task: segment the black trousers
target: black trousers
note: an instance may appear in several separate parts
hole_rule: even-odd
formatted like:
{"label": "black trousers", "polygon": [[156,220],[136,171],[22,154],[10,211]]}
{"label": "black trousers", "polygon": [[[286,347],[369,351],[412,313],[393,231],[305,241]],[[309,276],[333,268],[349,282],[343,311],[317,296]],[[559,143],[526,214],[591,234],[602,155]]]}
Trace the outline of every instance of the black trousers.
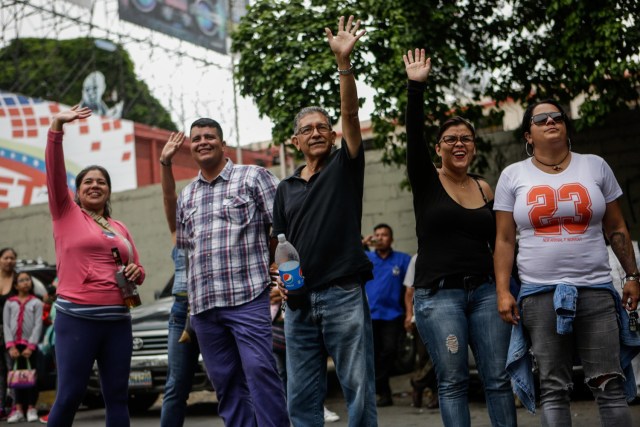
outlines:
{"label": "black trousers", "polygon": [[382,396],[391,396],[391,390],[389,382],[389,378],[394,365],[397,352],[398,337],[403,331],[403,317],[392,320],[372,320],[374,347],[376,393]]}

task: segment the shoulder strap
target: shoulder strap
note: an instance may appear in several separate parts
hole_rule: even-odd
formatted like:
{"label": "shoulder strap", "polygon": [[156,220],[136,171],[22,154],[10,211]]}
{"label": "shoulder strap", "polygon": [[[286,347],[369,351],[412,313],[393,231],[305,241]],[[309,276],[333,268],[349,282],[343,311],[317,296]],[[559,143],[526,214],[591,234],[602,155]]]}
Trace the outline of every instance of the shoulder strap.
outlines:
{"label": "shoulder strap", "polygon": [[489,203],[489,201],[486,196],[483,190],[479,181],[476,177],[472,177],[472,178],[476,183],[480,192],[485,203],[485,204]]}
{"label": "shoulder strap", "polygon": [[82,208],[82,210],[88,214],[102,229],[113,234],[117,236],[124,242],[127,247],[129,256],[128,258],[129,262],[133,262],[133,249],[131,244],[129,240],[124,236],[116,231],[109,223],[106,218],[91,211]]}
{"label": "shoulder strap", "polygon": [[[482,188],[478,178],[472,176],[472,178],[476,183],[480,192],[485,203],[485,205],[489,203],[489,201],[486,196]],[[487,241],[487,245],[489,253],[493,256],[494,251],[493,250],[491,245],[489,241]]]}

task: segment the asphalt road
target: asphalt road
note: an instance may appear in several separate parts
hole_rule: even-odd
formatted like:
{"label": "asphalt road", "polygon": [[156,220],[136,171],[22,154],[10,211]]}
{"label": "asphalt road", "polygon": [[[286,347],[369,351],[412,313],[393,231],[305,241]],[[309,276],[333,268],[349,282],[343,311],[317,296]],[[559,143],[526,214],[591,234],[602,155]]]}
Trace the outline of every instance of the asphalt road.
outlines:
{"label": "asphalt road", "polygon": [[[407,427],[442,426],[439,410],[419,410],[411,407],[409,377],[405,375],[392,378],[392,388],[394,392],[394,406],[378,409],[378,422],[380,427]],[[187,417],[185,423],[185,427],[224,427],[223,421],[217,415],[217,406],[214,393],[195,393],[190,399]],[[600,427],[596,403],[582,392],[572,403],[573,425],[579,427]],[[327,426],[344,427],[348,425],[346,417],[346,409],[339,389],[334,380],[330,382],[330,391],[326,403],[329,408],[341,416],[341,420],[334,423],[328,423]],[[475,427],[487,427],[491,426],[485,405],[482,398],[481,393],[472,393],[470,406],[471,410],[471,424]],[[74,427],[104,427],[104,410],[85,410],[81,409],[76,416]],[[160,399],[150,410],[143,414],[131,416],[131,427],[155,427],[159,426],[160,410]],[[533,415],[521,408],[518,412],[518,426],[523,427],[536,427],[540,425],[539,415]],[[640,420],[640,405],[631,406],[633,420]]]}

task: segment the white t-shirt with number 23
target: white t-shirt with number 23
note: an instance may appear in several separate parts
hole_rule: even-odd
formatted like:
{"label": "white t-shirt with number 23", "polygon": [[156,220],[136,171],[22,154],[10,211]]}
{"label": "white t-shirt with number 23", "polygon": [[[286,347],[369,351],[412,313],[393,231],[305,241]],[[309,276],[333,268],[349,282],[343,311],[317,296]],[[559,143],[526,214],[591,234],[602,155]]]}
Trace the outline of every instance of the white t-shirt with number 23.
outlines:
{"label": "white t-shirt with number 23", "polygon": [[508,166],[501,174],[495,191],[494,210],[512,212],[520,236],[517,262],[520,278],[524,284],[567,284],[579,286],[607,283],[611,280],[607,251],[602,232],[602,220],[607,204],[621,196],[622,192],[611,169],[600,156],[573,153],[569,166],[558,174],[545,173],[532,164],[532,158]]}

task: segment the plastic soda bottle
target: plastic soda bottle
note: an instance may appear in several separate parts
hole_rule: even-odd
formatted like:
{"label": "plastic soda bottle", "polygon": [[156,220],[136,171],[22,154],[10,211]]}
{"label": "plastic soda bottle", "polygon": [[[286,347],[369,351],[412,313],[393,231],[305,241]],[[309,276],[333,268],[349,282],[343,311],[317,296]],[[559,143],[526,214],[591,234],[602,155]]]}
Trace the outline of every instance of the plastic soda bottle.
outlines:
{"label": "plastic soda bottle", "polygon": [[301,271],[299,254],[292,244],[286,240],[285,234],[278,234],[278,244],[275,253],[275,261],[278,267],[280,277],[286,289],[293,293],[304,286],[304,278]]}

